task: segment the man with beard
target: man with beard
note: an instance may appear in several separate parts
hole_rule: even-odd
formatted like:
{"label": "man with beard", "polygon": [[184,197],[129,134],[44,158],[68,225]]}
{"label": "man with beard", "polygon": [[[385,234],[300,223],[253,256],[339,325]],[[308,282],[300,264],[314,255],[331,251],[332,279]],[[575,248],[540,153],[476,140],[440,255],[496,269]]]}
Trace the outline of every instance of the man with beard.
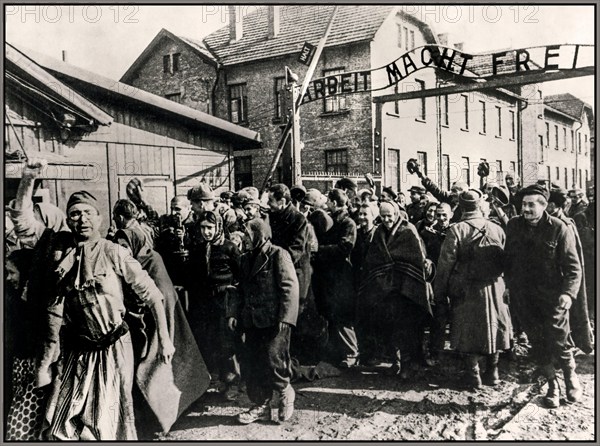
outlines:
{"label": "man with beard", "polygon": [[545,406],[556,409],[560,403],[560,390],[555,369],[557,363],[563,371],[566,385],[567,399],[571,402],[579,401],[582,396],[582,389],[575,371],[576,364],[573,355],[573,342],[570,331],[569,311],[574,301],[578,296],[582,278],[582,267],[577,252],[574,234],[564,222],[546,213],[549,192],[542,186],[535,184],[522,189],[522,215],[509,221],[506,230],[506,250],[507,266],[505,272],[505,279],[518,312],[523,328],[527,333],[532,346],[531,355],[541,368],[548,381],[548,391],[544,399]]}

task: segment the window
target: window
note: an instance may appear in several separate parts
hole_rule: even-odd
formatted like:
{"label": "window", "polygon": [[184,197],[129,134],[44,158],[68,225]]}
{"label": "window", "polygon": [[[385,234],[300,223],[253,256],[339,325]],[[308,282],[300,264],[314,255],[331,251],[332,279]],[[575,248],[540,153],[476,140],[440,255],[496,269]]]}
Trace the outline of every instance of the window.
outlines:
{"label": "window", "polygon": [[587,155],[588,147],[588,134],[584,135],[584,149],[585,155]]}
{"label": "window", "polygon": [[170,72],[170,55],[167,55],[163,56],[163,72],[166,73]]}
{"label": "window", "polygon": [[181,103],[181,93],[175,93],[171,94],[166,94],[165,97],[166,98],[172,101],[179,103]]}
{"label": "window", "polygon": [[539,153],[540,161],[543,162],[544,160],[544,140],[542,135],[539,135]]}
{"label": "window", "polygon": [[582,170],[580,169],[578,170],[579,178],[579,188],[582,188]]}
{"label": "window", "polygon": [[440,98],[440,105],[441,111],[440,111],[442,123],[442,125],[449,126],[448,102],[448,97],[449,96],[445,95],[444,96]]}
{"label": "window", "polygon": [[576,185],[576,172],[575,168],[572,168],[572,183],[575,188]]}
{"label": "window", "polygon": [[[342,95],[338,95],[340,96],[327,97],[327,95],[324,99],[324,109],[325,113],[329,113],[341,111],[347,109],[346,102],[346,96]],[[323,70],[323,76],[325,77],[332,76],[344,73],[344,67],[330,70]],[[338,76],[336,76],[338,84],[341,83],[341,78]]]}
{"label": "window", "polygon": [[564,180],[565,188],[568,188],[568,171],[566,167],[564,169]]}
{"label": "window", "polygon": [[[399,102],[400,101],[396,100],[394,102],[394,113],[397,115],[399,115]],[[397,94],[399,93],[399,83],[396,83],[394,86],[394,93]]]}
{"label": "window", "polygon": [[410,49],[414,49],[415,47],[415,33],[412,29],[410,32]]}
{"label": "window", "polygon": [[589,180],[588,171],[586,168],[585,173],[586,184]]}
{"label": "window", "polygon": [[469,127],[469,106],[468,102],[469,100],[467,95],[462,95],[463,99],[464,109],[464,116],[463,129],[468,131]]}
{"label": "window", "polygon": [[478,101],[480,102],[481,112],[481,126],[480,133],[485,134],[487,125],[486,120],[486,103],[483,101]]}
{"label": "window", "polygon": [[497,172],[503,172],[502,165],[502,160],[496,160],[496,164]]}
{"label": "window", "polygon": [[549,189],[551,186],[550,187],[551,180],[551,167],[549,166],[547,166],[547,179],[549,183]]}
{"label": "window", "polygon": [[555,150],[558,150],[559,148],[559,130],[557,125],[554,125],[555,146]]}
{"label": "window", "polygon": [[247,101],[246,84],[230,85],[229,88],[230,112],[230,121],[234,123],[246,123],[248,118],[247,115]]}
{"label": "window", "polygon": [[556,179],[557,181],[560,180],[560,168],[558,167],[556,167]]}
{"label": "window", "polygon": [[502,119],[501,107],[497,106],[496,105],[497,117],[497,131],[496,135],[497,137],[501,137],[502,135]]}
{"label": "window", "polygon": [[450,190],[450,160],[449,155],[443,154],[442,157],[443,179],[443,183],[445,186],[446,190]]}
{"label": "window", "polygon": [[545,123],[546,129],[546,146],[549,146],[550,130],[549,122],[548,124],[547,122]]}
{"label": "window", "polygon": [[581,133],[578,133],[578,153],[581,153]]}
{"label": "window", "polygon": [[470,169],[469,158],[467,157],[462,157],[461,176],[460,181],[464,181],[465,182],[470,186]]}
{"label": "window", "polygon": [[511,138],[509,139],[514,140],[515,138],[515,112],[513,111],[509,111],[510,116],[511,128]]}
{"label": "window", "polygon": [[409,39],[408,28],[404,27],[404,41],[406,49],[410,49],[408,48],[409,44]]}
{"label": "window", "polygon": [[[418,119],[425,121],[426,119],[426,99],[427,98],[423,97],[419,99],[419,108],[417,112]],[[415,79],[416,82],[419,87],[419,90],[424,90],[425,88],[425,81]]]}
{"label": "window", "polygon": [[397,37],[397,46],[400,48],[402,48],[402,26],[399,24],[397,24],[397,32],[398,30]]}
{"label": "window", "polygon": [[330,173],[341,174],[347,174],[348,170],[348,166],[347,149],[338,149],[334,150],[325,150],[325,158],[326,172]]}
{"label": "window", "polygon": [[513,178],[516,173],[516,162],[512,161],[510,163],[510,171],[512,172],[513,176]]}
{"label": "window", "polygon": [[567,151],[567,129],[563,127],[563,151]]}
{"label": "window", "polygon": [[242,157],[236,157],[234,160],[234,170],[235,174],[234,176],[235,180],[236,190],[238,190],[244,187],[251,186],[253,182],[252,175],[252,156],[244,156]]}
{"label": "window", "polygon": [[392,188],[396,190],[400,190],[400,151],[397,149],[388,149],[388,164],[387,168],[388,172],[388,181]]}
{"label": "window", "polygon": [[285,81],[285,77],[276,77],[274,81],[275,113],[275,119],[284,119],[287,115],[287,110],[284,110],[284,103],[285,101],[282,95],[286,93],[281,91],[284,90],[286,86]]}
{"label": "window", "polygon": [[178,72],[180,69],[180,53],[176,53],[172,55],[173,65],[173,72]]}
{"label": "window", "polygon": [[575,141],[574,130],[571,130],[571,152],[573,153],[575,149]]}
{"label": "window", "polygon": [[419,164],[421,168],[421,172],[426,176],[428,171],[427,166],[427,153],[425,152],[419,152],[421,151],[417,152],[417,159]]}

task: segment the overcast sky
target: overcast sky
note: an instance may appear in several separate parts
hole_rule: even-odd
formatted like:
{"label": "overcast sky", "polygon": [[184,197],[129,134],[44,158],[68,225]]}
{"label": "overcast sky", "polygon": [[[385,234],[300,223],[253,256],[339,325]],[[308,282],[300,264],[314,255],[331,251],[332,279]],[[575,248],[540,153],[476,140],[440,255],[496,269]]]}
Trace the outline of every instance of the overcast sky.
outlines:
{"label": "overcast sky", "polygon": [[[57,6],[53,5],[35,6],[15,6],[5,6],[6,38],[8,42],[23,45],[57,58],[61,58],[61,50],[67,50],[68,62],[114,79],[119,79],[122,75],[159,31],[162,27],[178,35],[199,39],[228,24],[227,7],[211,6],[116,6]],[[504,48],[514,48],[567,43],[594,44],[594,10],[592,6],[505,6],[415,5],[405,7],[405,11],[430,23],[436,33],[449,32],[451,41],[464,43],[464,50],[471,53],[484,52]],[[567,80],[544,83],[544,94],[570,92],[593,105],[594,97],[594,80],[592,76]],[[242,6],[245,13],[255,12],[258,6]]]}

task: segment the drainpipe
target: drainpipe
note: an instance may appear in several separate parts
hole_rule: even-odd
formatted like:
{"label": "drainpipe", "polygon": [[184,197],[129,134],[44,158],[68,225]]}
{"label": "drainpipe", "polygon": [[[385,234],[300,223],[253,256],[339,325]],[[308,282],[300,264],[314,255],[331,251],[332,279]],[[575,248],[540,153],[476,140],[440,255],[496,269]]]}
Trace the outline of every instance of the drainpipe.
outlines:
{"label": "drainpipe", "polygon": [[582,128],[583,124],[582,119],[579,123],[579,127],[575,130],[575,140],[574,142],[576,146],[574,149],[575,155],[575,176],[573,180],[573,188],[575,189],[577,188],[578,168],[578,157],[579,145],[577,144],[579,140],[578,135],[579,130]]}
{"label": "drainpipe", "polygon": [[527,108],[529,104],[527,100],[521,98],[517,98],[518,101],[517,106],[517,164],[517,174],[522,185],[523,185],[523,142],[522,138],[523,133],[522,124],[522,112]]}
{"label": "drainpipe", "polygon": [[223,68],[222,64],[219,62],[217,63],[216,72],[216,77],[211,93],[211,113],[213,116],[217,116],[216,109],[216,90],[218,86],[220,78],[220,74]]}

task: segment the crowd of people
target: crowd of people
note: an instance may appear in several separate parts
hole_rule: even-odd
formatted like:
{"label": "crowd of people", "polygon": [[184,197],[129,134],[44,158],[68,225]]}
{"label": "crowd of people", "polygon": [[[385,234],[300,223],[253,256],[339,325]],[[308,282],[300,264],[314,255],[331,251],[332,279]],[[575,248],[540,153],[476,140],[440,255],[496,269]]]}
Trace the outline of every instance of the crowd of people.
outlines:
{"label": "crowd of people", "polygon": [[70,195],[65,213],[54,206],[32,202],[33,185],[44,166],[43,160],[28,161],[15,198],[7,207],[6,256],[7,313],[6,424],[7,440],[133,440],[143,431],[168,431],[180,415],[210,387],[232,401],[245,391],[253,406],[236,416],[241,424],[271,419],[271,403],[277,402],[279,422],[288,421],[294,412],[295,393],[292,383],[301,374],[299,365],[324,361],[343,369],[391,362],[387,373],[409,381],[420,365],[434,365],[448,345],[464,359],[464,388],[499,385],[498,354],[511,351],[518,339],[528,338],[531,358],[550,383],[543,402],[549,407],[558,407],[561,394],[556,368],[563,370],[567,401],[580,401],[583,391],[575,371],[574,348],[589,354],[593,349],[595,206],[581,190],[566,191],[553,184],[534,184],[521,189],[510,176],[505,183],[488,182],[479,190],[457,181],[445,192],[413,166],[408,169],[420,177],[421,185],[410,187],[408,204],[403,193],[388,187],[359,189],[351,178],[341,178],[329,192],[275,183],[261,194],[254,186],[216,194],[205,182],[172,199],[169,213],[160,217],[146,201],[142,183],[135,178],[127,185],[127,198],[119,199],[113,207],[111,227],[105,239],[100,232],[103,217],[96,198],[85,190]]}

